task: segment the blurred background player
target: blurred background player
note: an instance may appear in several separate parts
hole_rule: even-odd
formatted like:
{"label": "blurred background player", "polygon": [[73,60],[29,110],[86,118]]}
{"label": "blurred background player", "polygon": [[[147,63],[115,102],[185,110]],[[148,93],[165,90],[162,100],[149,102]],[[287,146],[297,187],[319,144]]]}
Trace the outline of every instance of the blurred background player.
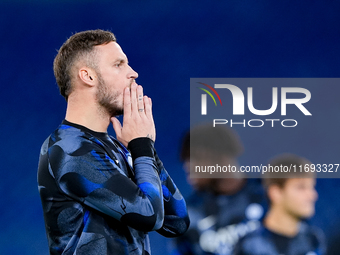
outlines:
{"label": "blurred background player", "polygon": [[[290,255],[320,255],[326,253],[326,246],[322,231],[307,224],[305,220],[308,219],[314,215],[316,201],[318,196],[315,187],[316,182],[314,173],[308,172],[287,173],[279,175],[276,173],[268,173],[263,180],[269,202],[269,210],[263,221],[263,225],[258,229],[242,238],[236,246],[234,255],[277,255],[281,254]],[[275,167],[296,165],[297,167],[301,165],[303,166],[312,164],[304,158],[291,154],[283,154],[276,157],[269,162],[270,166]]]}
{"label": "blurred background player", "polygon": [[245,179],[238,175],[231,173],[223,173],[225,178],[195,178],[189,177],[190,165],[216,165],[217,161],[221,165],[230,165],[238,167],[238,157],[243,153],[243,146],[237,134],[231,129],[227,127],[214,127],[206,125],[200,125],[192,129],[184,137],[181,150],[181,157],[189,182],[193,189],[193,194],[186,200],[191,221],[190,228],[184,236],[175,240],[175,250],[171,253],[184,255],[195,254],[231,254],[233,247],[237,241],[247,233],[256,229],[260,224],[259,220],[263,215],[264,210],[263,208],[264,194],[261,183],[258,179]]}

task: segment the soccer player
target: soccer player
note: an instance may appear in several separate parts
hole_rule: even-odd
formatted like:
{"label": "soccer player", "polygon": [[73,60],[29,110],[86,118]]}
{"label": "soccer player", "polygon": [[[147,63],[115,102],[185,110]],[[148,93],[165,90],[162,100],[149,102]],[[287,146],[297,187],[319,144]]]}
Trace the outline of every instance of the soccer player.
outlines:
{"label": "soccer player", "polygon": [[[67,101],[66,117],[61,124],[44,142],[41,149],[38,171],[38,183],[44,214],[50,254],[84,254],[88,255],[127,254],[150,254],[148,232],[154,230],[167,237],[174,237],[183,234],[189,226],[189,220],[184,199],[162,164],[154,148],[154,143],[156,136],[152,112],[152,103],[150,98],[143,95],[143,88],[135,82],[138,75],[129,65],[127,58],[111,32],[100,30],[91,30],[73,34],[61,47],[54,61],[54,72],[61,94]],[[111,121],[118,139],[108,135],[107,129]],[[115,116],[123,114],[122,125]]]}
{"label": "soccer player", "polygon": [[187,199],[187,204],[191,222],[190,228],[182,237],[176,238],[172,254],[177,255],[191,255],[212,254],[227,255],[231,254],[234,247],[239,238],[243,237],[246,233],[255,229],[260,225],[260,220],[263,215],[265,198],[261,182],[257,179],[247,179],[228,173],[224,173],[224,178],[197,178],[189,177],[189,171],[190,165],[216,165],[217,161],[221,165],[238,167],[238,158],[243,151],[243,146],[237,134],[230,128],[219,126],[213,127],[210,125],[202,124],[191,129],[184,138],[182,146],[181,157],[184,163],[184,168],[188,175],[188,181],[192,186],[194,190],[193,194]]}
{"label": "soccer player", "polygon": [[[314,213],[317,197],[317,193],[315,189],[315,181],[314,174],[310,172],[299,172],[295,173],[285,173],[278,175],[278,173],[269,173],[263,180],[264,184],[270,204],[270,208],[263,221],[263,226],[251,233],[245,236],[237,245],[235,251],[235,255],[313,255],[318,255],[325,254],[326,250],[323,234],[320,230],[307,224],[304,220],[310,218]],[[300,165],[304,168],[312,163],[301,157],[291,154],[282,154],[273,159],[269,162],[269,166],[277,168],[295,166],[298,170]]]}

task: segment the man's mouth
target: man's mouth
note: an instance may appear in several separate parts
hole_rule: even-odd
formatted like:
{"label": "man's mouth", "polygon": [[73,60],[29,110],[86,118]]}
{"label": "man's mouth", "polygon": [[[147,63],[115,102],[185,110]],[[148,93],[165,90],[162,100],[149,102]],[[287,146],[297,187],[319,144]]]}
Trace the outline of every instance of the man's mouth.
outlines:
{"label": "man's mouth", "polygon": [[132,84],[136,83],[137,84],[134,78],[130,83],[129,88],[131,88]]}

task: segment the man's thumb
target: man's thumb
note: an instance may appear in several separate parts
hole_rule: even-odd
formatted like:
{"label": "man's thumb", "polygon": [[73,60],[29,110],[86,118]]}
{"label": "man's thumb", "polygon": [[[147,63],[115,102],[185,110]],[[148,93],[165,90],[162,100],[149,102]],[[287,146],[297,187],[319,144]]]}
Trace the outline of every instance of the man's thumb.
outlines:
{"label": "man's thumb", "polygon": [[116,134],[117,138],[121,136],[121,134],[122,126],[120,122],[116,117],[112,117],[111,120],[113,128]]}

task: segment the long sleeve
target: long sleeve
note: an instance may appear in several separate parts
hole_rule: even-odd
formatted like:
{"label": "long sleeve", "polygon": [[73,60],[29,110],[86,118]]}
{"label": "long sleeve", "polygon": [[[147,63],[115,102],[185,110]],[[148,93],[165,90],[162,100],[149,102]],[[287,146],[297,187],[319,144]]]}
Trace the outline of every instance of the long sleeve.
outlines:
{"label": "long sleeve", "polygon": [[[145,231],[150,231],[159,229],[163,225],[164,214],[161,183],[159,178],[155,160],[152,156],[152,145],[145,140],[137,142],[137,146],[132,143],[131,147],[134,152],[134,163],[135,181],[128,178],[122,167],[123,161],[115,162],[100,145],[100,142],[94,142],[88,139],[84,137],[76,137],[71,140],[62,139],[54,143],[46,153],[49,163],[49,172],[54,178],[59,190],[67,196],[93,209],[122,222],[127,225],[138,230]],[[141,152],[134,147],[142,146],[145,150]]]}
{"label": "long sleeve", "polygon": [[163,193],[164,207],[165,214],[164,217],[164,222],[162,228],[157,232],[166,237],[176,237],[184,234],[187,230],[190,224],[189,216],[184,198],[166,170],[162,162],[159,158],[155,149],[154,151],[154,155],[159,174],[160,179]]}

